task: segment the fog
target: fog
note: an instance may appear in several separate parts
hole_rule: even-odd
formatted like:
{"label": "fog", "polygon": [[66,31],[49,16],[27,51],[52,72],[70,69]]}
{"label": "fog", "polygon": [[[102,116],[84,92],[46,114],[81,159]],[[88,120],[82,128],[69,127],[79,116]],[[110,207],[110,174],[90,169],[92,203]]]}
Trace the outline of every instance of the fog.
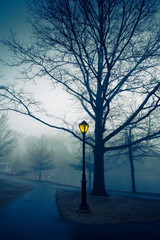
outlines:
{"label": "fog", "polygon": [[[55,164],[54,168],[49,171],[48,176],[49,180],[61,184],[81,187],[82,145],[69,135],[54,130],[26,116],[13,112],[8,113],[10,127],[14,130],[21,134],[19,144],[5,160],[5,161],[10,163],[10,168],[8,173],[18,175],[23,171],[32,171],[26,155],[29,141],[45,136],[47,140],[46,145],[49,149],[53,151],[55,155],[54,158]],[[75,107],[72,101],[64,91],[57,86],[54,90],[51,86],[46,84],[45,79],[37,84],[28,85],[26,90],[31,90],[37,100],[41,102],[46,111],[47,109],[48,115],[38,113],[41,118],[50,122],[51,123],[58,123],[58,120],[54,117],[65,118],[72,121],[77,119],[79,112],[75,113]],[[159,157],[153,156],[151,157],[142,157],[141,160],[134,161],[135,167],[135,179],[137,192],[147,192],[160,193],[160,164]],[[107,190],[112,190],[131,191],[131,178],[129,162],[127,159],[120,164],[121,159],[118,159],[112,163],[112,157],[108,157],[105,161],[105,184]],[[3,31],[1,31],[1,36],[5,35],[11,24],[14,30],[16,28],[23,36],[23,29],[24,7],[23,5],[24,1],[8,1],[10,0],[1,2],[0,13],[0,26]],[[7,68],[3,68],[1,73],[5,75],[4,80],[12,83],[15,74],[14,70],[9,72]],[[93,166],[90,171],[86,167],[87,188],[92,187],[93,183]],[[86,154],[86,158],[90,157],[90,164],[93,165],[93,155],[92,151],[87,149]],[[8,52],[0,46],[0,50],[4,57],[8,57]],[[0,170],[4,171],[1,166]],[[84,119],[79,119],[80,122]],[[77,124],[77,130],[78,128],[78,122]]]}
{"label": "fog", "polygon": [[[38,179],[38,172],[34,172],[29,161],[28,160],[27,155],[28,147],[39,139],[45,139],[45,146],[47,146],[49,150],[53,150],[54,156],[54,168],[42,173],[42,177],[47,175],[47,179],[54,182],[59,184],[72,186],[81,187],[82,163],[82,145],[73,138],[70,137],[66,134],[57,134],[49,133],[45,135],[37,136],[32,136],[22,137],[18,145],[7,158],[6,162],[10,162],[10,167],[8,170],[8,174],[15,174],[19,176],[28,176],[28,172],[31,173],[37,174],[37,181]],[[141,161],[135,161],[135,176],[136,188],[137,192],[160,193],[160,185],[158,184],[160,180],[159,170],[160,168],[160,163],[158,157],[141,158]],[[130,170],[129,161],[121,161],[121,159],[114,161],[107,158],[105,162],[105,178],[106,190],[131,191],[131,177]],[[90,148],[86,148],[86,170],[87,188],[92,188],[93,182],[93,154]],[[3,169],[1,164],[1,173]]]}

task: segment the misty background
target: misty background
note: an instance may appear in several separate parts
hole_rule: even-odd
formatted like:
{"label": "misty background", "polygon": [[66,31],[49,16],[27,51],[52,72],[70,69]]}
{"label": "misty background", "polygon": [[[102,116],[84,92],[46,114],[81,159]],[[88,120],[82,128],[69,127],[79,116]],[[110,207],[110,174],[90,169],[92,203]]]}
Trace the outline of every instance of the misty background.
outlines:
{"label": "misty background", "polygon": [[[44,169],[42,172],[42,176],[47,173],[49,180],[57,183],[81,187],[82,161],[82,144],[70,136],[59,131],[54,130],[26,116],[24,116],[14,112],[8,112],[7,121],[7,129],[12,129],[14,137],[16,134],[18,139],[13,147],[11,145],[11,150],[4,156],[0,157],[0,172],[6,172],[10,174],[15,174],[20,176],[24,176],[34,171],[38,178],[39,174],[28,155],[30,147],[36,143],[40,139],[45,139],[45,146],[47,147],[47,151],[53,151],[53,159],[54,165],[52,169]],[[24,82],[18,81],[20,76],[18,76],[16,70],[8,71],[8,68],[0,64],[1,72],[4,82],[15,83],[13,79],[17,79],[19,86],[23,86],[26,91],[30,90],[39,101],[43,104],[43,108],[48,112],[48,116],[42,115],[44,119],[50,119],[50,123],[55,116],[64,117],[73,121],[74,119],[75,112],[77,112],[76,117],[82,113],[76,110],[79,109],[78,104],[72,104],[72,100],[63,90],[58,87],[55,88],[53,93],[53,87],[45,84],[45,79],[41,81],[38,85],[35,83],[26,86]],[[160,158],[158,150],[148,153],[144,152],[144,154],[140,153],[138,149],[134,159],[136,192],[145,192],[160,193]],[[120,152],[117,151],[105,154],[105,181],[107,190],[116,190],[131,191],[131,177],[129,160],[126,152]],[[27,25],[24,21],[25,13],[25,5],[23,0],[8,0],[4,1],[0,0],[0,38],[3,38],[8,32],[10,28],[19,32],[24,40],[29,38],[29,28],[26,32]],[[88,146],[86,149],[86,169],[87,187],[91,189],[93,182],[93,152]],[[1,57],[9,59],[10,56],[6,49],[0,46],[0,53]],[[92,135],[92,122],[88,132]],[[160,139],[156,139],[156,145],[159,145]],[[79,122],[77,122],[77,131],[78,127]],[[41,116],[41,111],[38,115]]]}
{"label": "misty background", "polygon": [[[18,142],[10,150],[9,154],[1,158],[0,168],[0,172],[24,177],[34,173],[34,179],[38,180],[39,174],[38,168],[35,170],[33,163],[33,152],[30,157],[30,147],[39,141],[44,140],[44,145],[48,150],[53,152],[53,161],[54,165],[53,168],[42,171],[42,181],[47,175],[47,179],[56,183],[79,187],[81,186],[82,162],[82,144],[73,138],[68,138],[68,134],[49,133],[38,136],[34,135],[23,135],[18,133]],[[109,190],[131,191],[132,188],[131,183],[131,177],[129,161],[127,154],[116,151],[105,155],[105,175],[106,189]],[[160,165],[159,156],[154,155],[152,156],[140,156],[134,160],[135,172],[136,191],[141,192],[160,193],[160,188],[159,184],[160,178]],[[91,189],[93,182],[93,154],[91,149],[87,147],[86,150],[86,171],[87,187]]]}

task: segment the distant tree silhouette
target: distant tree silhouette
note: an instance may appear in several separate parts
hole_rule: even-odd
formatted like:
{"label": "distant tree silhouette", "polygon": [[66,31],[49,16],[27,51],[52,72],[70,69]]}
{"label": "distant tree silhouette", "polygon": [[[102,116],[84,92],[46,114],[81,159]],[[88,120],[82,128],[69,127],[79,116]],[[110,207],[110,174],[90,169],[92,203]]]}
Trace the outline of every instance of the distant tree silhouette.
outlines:
{"label": "distant tree silhouette", "polygon": [[45,138],[42,137],[38,139],[37,140],[30,143],[28,148],[27,151],[27,157],[30,161],[31,168],[34,170],[40,171],[39,172],[39,181],[41,181],[42,173],[42,171],[47,170],[54,168],[54,155],[53,151],[48,148]]}
{"label": "distant tree silhouette", "polygon": [[[131,180],[132,192],[136,192],[136,180],[135,176],[136,172],[135,165],[135,161],[139,161],[143,162],[143,160],[147,157],[159,157],[160,155],[159,139],[159,135],[155,136],[154,139],[148,139],[147,141],[143,141],[139,143],[132,145],[132,141],[133,143],[137,138],[141,138],[145,135],[150,135],[150,131],[152,127],[156,128],[155,121],[155,119],[158,116],[154,117],[154,121],[152,122],[153,119],[146,119],[142,122],[139,124],[137,124],[130,126],[123,131],[121,133],[114,143],[115,145],[121,142],[122,146],[124,144],[128,145],[128,147],[118,151],[113,151],[111,155],[109,156],[111,160],[110,164],[116,165],[120,165],[125,162],[129,161]],[[145,165],[145,160],[144,163]]]}
{"label": "distant tree silhouette", "polygon": [[[89,181],[87,180],[89,184],[87,185],[89,185],[89,189],[91,189],[91,173],[95,172],[94,171],[94,165],[92,155],[91,148],[87,148],[86,150],[85,159],[85,168],[87,169],[89,177]],[[81,145],[79,149],[78,147],[78,150],[75,155],[77,160],[79,161],[76,163],[75,164],[74,162],[67,164],[75,170],[77,171],[78,170],[82,171],[83,167],[82,156],[81,149],[82,151],[82,147]]]}
{"label": "distant tree silhouette", "polygon": [[137,135],[143,134],[143,132],[148,130],[148,134],[149,132],[149,128],[146,128],[144,124],[143,126],[135,126],[129,127],[125,134],[126,141],[128,144],[128,151],[127,153],[130,165],[131,178],[132,188],[132,192],[136,192],[136,187],[135,170],[134,161],[137,160],[141,160],[146,157],[159,156],[160,156],[160,149],[158,145],[159,145],[159,141],[155,139],[155,141],[152,140],[143,142],[140,143],[132,146],[132,142],[136,136]]}
{"label": "distant tree silhouette", "polygon": [[[113,145],[111,143],[121,131],[137,123],[141,122],[151,114],[159,107],[160,96],[159,91],[160,84],[159,79],[159,68],[160,45],[159,5],[157,0],[123,0],[118,1],[112,0],[56,0],[52,1],[48,0],[34,0],[28,5],[29,15],[28,20],[32,26],[34,37],[25,44],[18,40],[17,35],[11,32],[10,37],[2,41],[12,52],[16,58],[13,63],[9,63],[10,66],[23,66],[25,69],[24,73],[27,80],[37,80],[37,78],[48,78],[54,86],[59,85],[79,103],[85,114],[81,114],[90,122],[94,125],[93,128],[94,135],[86,139],[86,143],[90,145],[93,149],[94,155],[94,180],[92,194],[99,195],[106,195],[104,176],[104,154],[108,151],[125,148],[150,139],[160,134],[159,128],[142,137],[135,139],[132,143]],[[77,138],[82,140],[74,125],[65,120],[59,125],[49,123],[35,115],[32,107],[38,106],[35,101],[24,96],[23,92],[18,92],[6,86],[0,86],[1,97],[5,96],[6,106],[1,109],[8,109],[16,111],[29,116],[53,128],[62,130],[68,132]],[[134,97],[138,104],[132,107],[132,112],[128,107],[134,105],[130,99]]]}
{"label": "distant tree silhouette", "polygon": [[0,161],[7,157],[11,152],[16,145],[18,144],[18,140],[20,136],[17,132],[11,129],[9,125],[8,120],[7,114],[1,114],[0,117]]}

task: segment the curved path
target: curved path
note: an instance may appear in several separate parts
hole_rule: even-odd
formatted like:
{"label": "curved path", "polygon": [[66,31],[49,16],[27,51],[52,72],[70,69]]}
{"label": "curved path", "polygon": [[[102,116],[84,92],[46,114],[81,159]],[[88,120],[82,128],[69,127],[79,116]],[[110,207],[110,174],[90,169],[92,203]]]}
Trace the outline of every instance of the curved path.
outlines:
{"label": "curved path", "polygon": [[56,190],[61,187],[54,184],[34,182],[35,181],[20,180],[20,181],[28,184],[33,186],[33,189],[19,198],[10,203],[8,206],[0,210],[0,240],[90,240],[112,240],[116,239],[121,240],[160,240],[160,222],[144,223],[113,224],[97,225],[81,224],[73,223],[69,222],[62,217],[59,212],[57,208],[56,199]]}

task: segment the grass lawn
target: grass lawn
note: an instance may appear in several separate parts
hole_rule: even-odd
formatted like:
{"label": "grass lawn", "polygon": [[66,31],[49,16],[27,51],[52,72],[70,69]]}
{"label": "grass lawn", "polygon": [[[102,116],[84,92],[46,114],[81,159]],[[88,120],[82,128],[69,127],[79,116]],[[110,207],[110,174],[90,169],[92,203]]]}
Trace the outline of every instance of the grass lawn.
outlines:
{"label": "grass lawn", "polygon": [[0,209],[4,207],[9,204],[9,203],[22,195],[32,189],[32,187],[24,184],[22,183],[16,182],[16,179],[15,181],[0,179]]}

